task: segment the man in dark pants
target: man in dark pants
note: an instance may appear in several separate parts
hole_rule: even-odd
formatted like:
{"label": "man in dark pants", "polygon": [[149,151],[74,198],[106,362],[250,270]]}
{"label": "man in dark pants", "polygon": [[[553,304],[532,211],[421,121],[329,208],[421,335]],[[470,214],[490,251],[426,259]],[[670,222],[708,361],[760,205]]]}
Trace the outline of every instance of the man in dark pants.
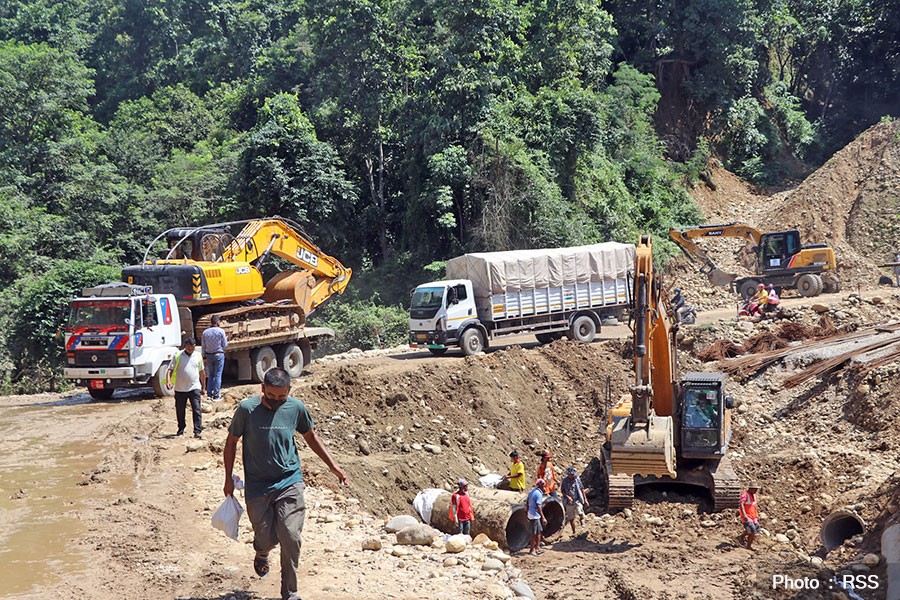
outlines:
{"label": "man in dark pants", "polygon": [[202,332],[202,348],[208,374],[208,397],[211,402],[220,402],[221,382],[225,359],[225,350],[228,344],[226,334],[220,326],[220,315],[212,315],[210,320],[211,326]]}
{"label": "man in dark pants", "polygon": [[178,426],[177,436],[183,435],[186,427],[186,404],[190,401],[193,417],[193,430],[195,438],[200,438],[202,433],[202,415],[200,403],[201,397],[205,393],[206,381],[203,363],[199,352],[195,352],[196,343],[194,338],[185,338],[184,343],[184,349],[177,353],[167,372],[167,380],[171,382],[174,374],[174,390],[177,422]]}
{"label": "man in dark pants", "polygon": [[238,439],[243,438],[242,458],[245,473],[247,512],[254,530],[254,569],[261,578],[269,572],[268,554],[275,546],[281,545],[281,600],[299,600],[297,577],[302,531],[306,512],[303,477],[293,432],[299,432],[316,455],[320,457],[342,484],[346,484],[346,477],[314,430],[313,420],[304,404],[290,395],[290,376],[283,369],[273,368],[266,373],[260,394],[242,401],[235,412],[224,447],[225,482],[224,493],[226,497],[234,493],[232,475]]}

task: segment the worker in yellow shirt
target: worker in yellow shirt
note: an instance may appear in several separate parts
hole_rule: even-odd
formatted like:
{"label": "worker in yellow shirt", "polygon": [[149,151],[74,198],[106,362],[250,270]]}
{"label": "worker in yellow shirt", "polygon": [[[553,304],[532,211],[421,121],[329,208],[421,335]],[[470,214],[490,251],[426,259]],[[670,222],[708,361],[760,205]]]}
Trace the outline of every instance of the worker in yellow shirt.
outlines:
{"label": "worker in yellow shirt", "polygon": [[509,455],[512,461],[508,474],[503,477],[504,481],[507,481],[510,489],[514,491],[520,491],[524,492],[526,490],[525,469],[524,465],[519,458],[518,452],[514,449]]}

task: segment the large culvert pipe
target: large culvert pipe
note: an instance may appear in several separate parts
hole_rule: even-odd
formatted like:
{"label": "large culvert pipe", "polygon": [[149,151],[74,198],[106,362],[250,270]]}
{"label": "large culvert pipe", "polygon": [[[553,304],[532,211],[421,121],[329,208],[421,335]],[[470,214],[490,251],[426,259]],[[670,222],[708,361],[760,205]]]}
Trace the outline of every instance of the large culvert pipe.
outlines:
{"label": "large culvert pipe", "polygon": [[825,519],[820,530],[820,538],[823,545],[829,551],[839,547],[847,540],[865,531],[865,524],[862,518],[854,512],[847,510],[838,510],[828,515]]}
{"label": "large culvert pipe", "polygon": [[[515,551],[528,547],[530,538],[530,529],[527,515],[526,494],[517,492],[480,488],[470,488],[469,492],[472,502],[474,517],[471,532],[473,537],[482,532],[505,548]],[[448,519],[451,493],[443,493],[436,498],[433,505],[430,525],[444,532],[454,534],[458,532],[458,528]],[[561,502],[545,496],[544,513],[547,520],[543,535],[550,536],[561,530],[564,522],[564,510]]]}
{"label": "large culvert pipe", "polygon": [[886,600],[900,600],[900,524],[895,524],[885,529],[881,538],[881,552],[884,557],[887,564],[886,572],[887,586]]}

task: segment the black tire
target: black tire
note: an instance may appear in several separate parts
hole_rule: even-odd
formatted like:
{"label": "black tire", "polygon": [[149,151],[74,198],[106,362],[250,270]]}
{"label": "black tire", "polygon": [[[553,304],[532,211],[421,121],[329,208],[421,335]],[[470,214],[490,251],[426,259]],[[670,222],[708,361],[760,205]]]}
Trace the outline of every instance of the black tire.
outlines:
{"label": "black tire", "polygon": [[87,389],[91,397],[96,400],[108,400],[112,399],[115,389]]}
{"label": "black tire", "polygon": [[590,316],[583,315],[574,319],[566,336],[572,340],[584,343],[591,343],[595,338],[597,330],[596,324]]}
{"label": "black tire", "polygon": [[801,275],[797,278],[796,287],[801,296],[806,297],[813,297],[819,294],[822,288],[822,282],[820,278],[814,274],[810,273],[806,273]]}
{"label": "black tire", "polygon": [[166,377],[170,362],[166,361],[161,364],[152,380],[152,387],[157,397],[162,398],[174,396],[174,385],[168,385],[166,381]]}
{"label": "black tire", "polygon": [[483,351],[485,344],[484,336],[477,328],[473,327],[464,332],[460,339],[460,345],[463,355],[470,356]]}
{"label": "black tire", "polygon": [[536,333],[535,336],[538,342],[542,344],[546,344],[550,343],[556,339],[553,334],[547,333]]}
{"label": "black tire", "polygon": [[753,296],[757,291],[759,282],[753,279],[749,279],[742,282],[739,286],[738,291],[743,300],[747,300]]}
{"label": "black tire", "polygon": [[446,347],[442,348],[429,348],[429,351],[434,355],[438,356],[442,355],[446,353],[448,349]]}
{"label": "black tire", "polygon": [[820,274],[815,274],[814,276],[817,286],[816,296],[820,295],[824,290],[824,282]]}
{"label": "black tire", "polygon": [[251,354],[251,374],[254,382],[261,383],[267,371],[272,368],[278,366],[277,356],[272,348],[268,346],[264,346],[254,350]]}
{"label": "black tire", "polygon": [[277,362],[278,366],[286,371],[292,378],[299,377],[302,373],[304,365],[304,358],[300,347],[296,344],[292,343],[288,343],[277,348]]}

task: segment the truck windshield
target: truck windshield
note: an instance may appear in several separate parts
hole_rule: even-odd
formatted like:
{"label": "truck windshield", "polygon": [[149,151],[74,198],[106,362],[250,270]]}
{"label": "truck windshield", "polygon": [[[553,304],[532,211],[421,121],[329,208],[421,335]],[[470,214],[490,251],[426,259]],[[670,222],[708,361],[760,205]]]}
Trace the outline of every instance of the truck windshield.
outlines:
{"label": "truck windshield", "polygon": [[689,387],[684,390],[685,406],[685,419],[684,426],[690,428],[702,428],[706,429],[717,428],[719,423],[718,390],[713,388]]}
{"label": "truck windshield", "polygon": [[411,309],[436,309],[441,307],[442,305],[445,288],[441,287],[428,287],[424,288],[418,288],[414,291],[411,302]]}
{"label": "truck windshield", "polygon": [[88,330],[92,331],[118,329],[128,329],[126,320],[131,318],[131,300],[81,300],[73,302],[67,327],[67,331]]}

